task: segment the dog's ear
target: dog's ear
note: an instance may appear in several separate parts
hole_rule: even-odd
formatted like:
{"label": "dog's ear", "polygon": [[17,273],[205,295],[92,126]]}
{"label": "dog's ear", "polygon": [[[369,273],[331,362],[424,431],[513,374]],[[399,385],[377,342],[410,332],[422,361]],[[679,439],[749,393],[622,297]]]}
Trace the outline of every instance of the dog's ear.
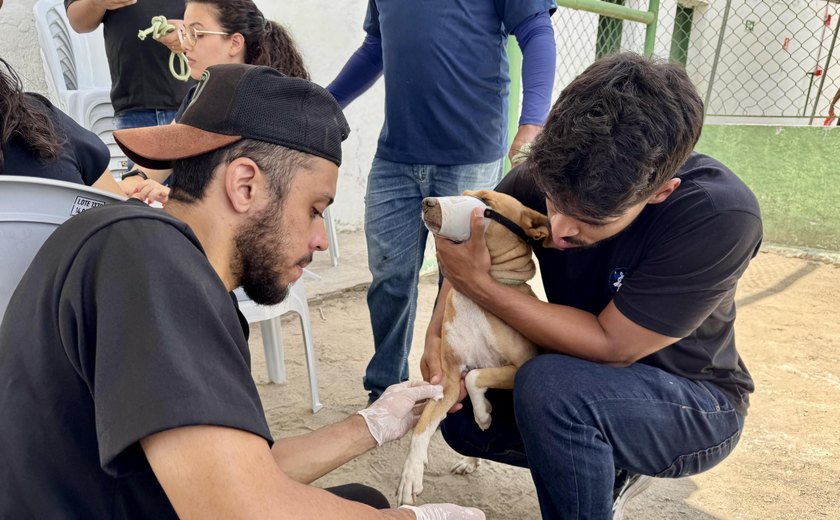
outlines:
{"label": "dog's ear", "polygon": [[525,225],[524,228],[528,236],[535,240],[543,240],[549,237],[550,233],[550,222],[546,215],[544,215],[536,211],[526,207],[524,209],[524,213],[522,221]]}
{"label": "dog's ear", "polygon": [[487,203],[487,193],[493,190],[465,190],[462,195],[475,197]]}

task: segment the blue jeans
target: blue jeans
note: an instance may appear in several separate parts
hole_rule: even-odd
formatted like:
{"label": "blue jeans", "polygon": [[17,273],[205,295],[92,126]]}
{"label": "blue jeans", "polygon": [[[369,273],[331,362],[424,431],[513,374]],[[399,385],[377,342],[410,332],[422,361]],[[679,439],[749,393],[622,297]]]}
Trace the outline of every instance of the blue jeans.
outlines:
{"label": "blue jeans", "polygon": [[[115,114],[114,119],[115,129],[121,129],[138,128],[170,124],[174,119],[178,109],[144,109],[140,110],[130,110]],[[131,161],[127,159],[127,170],[133,169],[135,164]]]}
{"label": "blue jeans", "polygon": [[427,236],[427,231],[421,219],[421,205],[423,197],[459,195],[466,189],[491,189],[501,180],[503,159],[489,163],[462,165],[421,165],[396,163],[374,158],[368,182],[366,200],[365,223],[369,268],[373,277],[367,298],[373,332],[375,352],[368,365],[364,379],[364,387],[369,393],[371,399],[376,399],[389,385],[409,379],[408,356],[411,347],[418,291],[418,277],[423,260]]}
{"label": "blue jeans", "polygon": [[650,476],[669,478],[689,476],[707,470],[722,461],[738,443],[745,419],[735,411],[726,396],[714,385],[678,377],[657,368],[638,363],[625,368],[616,368],[558,354],[543,354],[526,363],[517,374],[513,391],[489,390],[486,397],[492,402],[492,422],[487,431],[481,431],[474,421],[469,399],[464,400],[464,409],[447,417],[440,425],[444,438],[451,447],[462,454],[529,468],[535,484],[543,519],[610,519],[615,467]]}

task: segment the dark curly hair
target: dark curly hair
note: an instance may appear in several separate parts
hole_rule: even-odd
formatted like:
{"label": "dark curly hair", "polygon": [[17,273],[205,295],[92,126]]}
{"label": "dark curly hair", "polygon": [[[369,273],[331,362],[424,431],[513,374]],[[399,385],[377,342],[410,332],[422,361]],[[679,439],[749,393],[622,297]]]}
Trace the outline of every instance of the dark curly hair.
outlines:
{"label": "dark curly hair", "polygon": [[530,171],[539,187],[560,212],[573,217],[584,217],[601,220],[622,215],[626,210],[653,195],[660,186],[673,177],[692,151],[701,133],[703,118],[703,103],[683,68],[678,64],[652,60],[633,53],[618,53],[596,61],[566,87],[552,108],[547,121],[530,154]]}
{"label": "dark curly hair", "polygon": [[269,66],[288,76],[310,79],[309,74],[304,65],[303,60],[292,38],[283,26],[266,18],[252,0],[186,0],[186,3],[199,3],[213,6],[217,10],[219,23],[225,32],[232,34],[239,33],[244,37],[246,50],[245,64]]}
{"label": "dark curly hair", "polygon": [[3,149],[15,137],[20,138],[27,148],[43,162],[47,163],[57,160],[60,151],[65,139],[53,125],[49,109],[48,101],[40,96],[25,93],[19,76],[6,61],[0,58],[0,128],[0,172],[4,170],[5,158]]}

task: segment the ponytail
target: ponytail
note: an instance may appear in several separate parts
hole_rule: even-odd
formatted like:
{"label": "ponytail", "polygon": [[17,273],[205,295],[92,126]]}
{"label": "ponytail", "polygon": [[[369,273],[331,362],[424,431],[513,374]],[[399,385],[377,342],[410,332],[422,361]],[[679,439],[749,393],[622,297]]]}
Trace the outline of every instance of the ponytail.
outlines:
{"label": "ponytail", "polygon": [[231,34],[240,33],[245,41],[245,63],[272,67],[288,76],[309,79],[309,75],[304,65],[303,60],[292,38],[283,26],[265,18],[252,0],[185,0],[189,3],[199,3],[209,5],[215,8],[219,24],[225,32]]}
{"label": "ponytail", "polygon": [[309,79],[309,74],[304,65],[302,57],[298,51],[293,40],[284,27],[274,21],[266,20],[260,41],[255,44],[252,58],[249,63],[256,65],[264,65],[277,69],[288,76]]}

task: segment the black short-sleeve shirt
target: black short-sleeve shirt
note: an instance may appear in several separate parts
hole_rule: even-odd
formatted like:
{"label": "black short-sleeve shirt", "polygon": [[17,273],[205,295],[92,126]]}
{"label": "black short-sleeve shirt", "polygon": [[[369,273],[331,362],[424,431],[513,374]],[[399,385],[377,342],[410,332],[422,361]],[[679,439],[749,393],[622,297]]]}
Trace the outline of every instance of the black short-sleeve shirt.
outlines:
{"label": "black short-sleeve shirt", "polygon": [[[694,153],[677,173],[682,183],[663,203],[647,206],[629,227],[614,237],[587,249],[558,250],[539,247],[535,248],[548,301],[599,314],[612,300],[621,313],[640,326],[667,336],[684,338],[639,361],[683,377],[714,383],[726,392],[739,412],[745,414],[748,406],[748,396],[754,389],[753,381],[736,348],[733,328],[736,312],[734,299],[737,282],[758,250],[762,239],[762,224],[757,200],[748,187],[721,163],[707,156]],[[533,209],[544,213],[546,209],[544,194],[537,189],[525,169],[518,169],[508,175],[496,189],[514,196]]]}
{"label": "black short-sleeve shirt", "polygon": [[218,425],[248,431],[272,441],[252,376],[244,320],[191,230],[182,222],[136,201],[114,203],[84,212],[59,227],[36,256],[11,299],[0,332],[0,518],[175,518],[174,511],[150,468],[138,441],[153,433],[189,425]]}
{"label": "black short-sleeve shirt", "polygon": [[[173,77],[169,69],[170,49],[154,41],[150,36],[141,41],[138,37],[139,32],[152,26],[152,17],[162,15],[169,19],[183,19],[185,7],[183,1],[160,0],[141,0],[135,4],[106,12],[102,20],[106,54],[108,59],[112,84],[111,100],[116,113],[132,110],[149,109],[177,109],[192,82],[182,82]],[[64,0],[65,8],[77,0]]]}
{"label": "black short-sleeve shirt", "polygon": [[4,162],[0,170],[0,174],[37,177],[89,185],[97,181],[108,167],[110,156],[107,146],[93,133],[77,124],[74,120],[55,107],[45,98],[36,94],[26,94],[26,104],[52,120],[57,137],[63,142],[56,161],[45,162],[32,152],[20,136],[15,134],[3,147]]}

